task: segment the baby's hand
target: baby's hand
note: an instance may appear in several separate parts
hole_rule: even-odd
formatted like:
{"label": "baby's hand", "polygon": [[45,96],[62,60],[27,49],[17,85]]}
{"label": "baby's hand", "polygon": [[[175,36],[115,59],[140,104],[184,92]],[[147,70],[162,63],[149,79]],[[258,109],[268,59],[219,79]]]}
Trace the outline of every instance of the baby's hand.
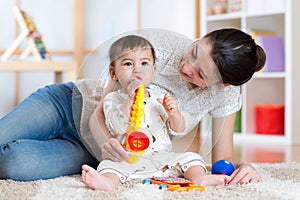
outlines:
{"label": "baby's hand", "polygon": [[129,99],[132,100],[134,100],[136,93],[137,89],[143,84],[140,80],[134,79],[132,79],[132,80],[129,84],[127,88],[127,94],[129,95]]}
{"label": "baby's hand", "polygon": [[178,113],[178,105],[176,99],[170,95],[171,94],[166,93],[163,98],[164,99],[159,98],[157,99],[160,104],[162,104],[166,111],[169,116],[172,116]]}
{"label": "baby's hand", "polygon": [[219,174],[211,174],[213,175],[208,174],[210,175],[205,175],[199,179],[201,180],[199,181],[201,185],[206,186],[219,186],[217,185],[223,186],[228,185],[229,181],[230,183],[231,178],[230,176]]}

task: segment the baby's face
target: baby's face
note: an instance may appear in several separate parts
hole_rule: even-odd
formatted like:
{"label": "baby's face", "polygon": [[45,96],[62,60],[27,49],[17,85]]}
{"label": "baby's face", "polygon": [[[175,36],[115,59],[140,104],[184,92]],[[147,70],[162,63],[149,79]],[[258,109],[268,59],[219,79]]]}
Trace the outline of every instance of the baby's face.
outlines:
{"label": "baby's face", "polygon": [[134,79],[140,80],[146,86],[151,82],[155,72],[155,68],[154,61],[152,53],[151,48],[140,48],[138,49],[130,50],[126,52],[117,59],[114,63],[115,63],[114,68],[115,66],[115,73],[120,83],[123,88],[126,88],[130,82]]}

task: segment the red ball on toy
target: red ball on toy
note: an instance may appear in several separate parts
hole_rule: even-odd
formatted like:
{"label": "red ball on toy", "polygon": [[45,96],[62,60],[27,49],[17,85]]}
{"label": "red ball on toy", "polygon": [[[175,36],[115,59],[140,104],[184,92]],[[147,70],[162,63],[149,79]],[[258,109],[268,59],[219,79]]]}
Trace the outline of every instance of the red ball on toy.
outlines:
{"label": "red ball on toy", "polygon": [[148,136],[142,132],[140,132],[136,131],[138,132],[133,132],[129,134],[128,138],[128,142],[131,149],[135,151],[140,151],[144,150],[148,148],[150,142]]}

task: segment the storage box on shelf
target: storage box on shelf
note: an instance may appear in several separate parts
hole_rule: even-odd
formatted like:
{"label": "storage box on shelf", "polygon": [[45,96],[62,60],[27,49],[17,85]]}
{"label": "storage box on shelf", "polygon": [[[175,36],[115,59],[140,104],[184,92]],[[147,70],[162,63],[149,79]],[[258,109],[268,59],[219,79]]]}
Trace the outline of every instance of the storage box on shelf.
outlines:
{"label": "storage box on shelf", "polygon": [[[235,139],[243,141],[256,142],[262,142],[286,144],[300,144],[300,129],[296,121],[299,116],[300,108],[300,90],[296,88],[296,84],[299,84],[299,80],[295,74],[299,69],[298,65],[300,64],[299,57],[295,55],[300,49],[300,45],[295,42],[299,41],[300,25],[295,21],[299,16],[299,12],[295,8],[300,6],[300,1],[294,0],[227,0],[228,7],[225,13],[216,14],[209,11],[214,5],[219,3],[219,0],[203,0],[200,5],[201,11],[201,32],[202,36],[215,29],[232,27],[240,29],[253,35],[258,43],[267,51],[267,57],[269,65],[261,72],[255,74],[252,80],[242,86],[243,103],[241,117],[241,130],[240,134],[235,134]],[[269,134],[256,134],[256,124],[255,107],[259,104],[279,104],[284,105],[284,133],[275,135]],[[236,10],[229,8],[235,3],[239,4],[239,9]],[[270,34],[265,35],[268,31]]]}

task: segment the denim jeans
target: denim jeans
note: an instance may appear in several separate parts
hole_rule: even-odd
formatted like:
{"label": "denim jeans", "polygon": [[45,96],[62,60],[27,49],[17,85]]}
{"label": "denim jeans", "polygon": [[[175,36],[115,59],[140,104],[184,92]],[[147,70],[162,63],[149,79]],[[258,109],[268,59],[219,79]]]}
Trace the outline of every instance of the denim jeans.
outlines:
{"label": "denim jeans", "polygon": [[74,83],[70,82],[68,83],[50,85],[40,89],[33,93],[13,110],[0,120],[0,179],[11,179],[21,181],[25,181],[54,178],[55,177],[80,173],[81,171],[81,165],[85,163],[96,167],[98,162],[87,150],[81,142],[77,129],[79,123],[82,104],[82,97]]}

